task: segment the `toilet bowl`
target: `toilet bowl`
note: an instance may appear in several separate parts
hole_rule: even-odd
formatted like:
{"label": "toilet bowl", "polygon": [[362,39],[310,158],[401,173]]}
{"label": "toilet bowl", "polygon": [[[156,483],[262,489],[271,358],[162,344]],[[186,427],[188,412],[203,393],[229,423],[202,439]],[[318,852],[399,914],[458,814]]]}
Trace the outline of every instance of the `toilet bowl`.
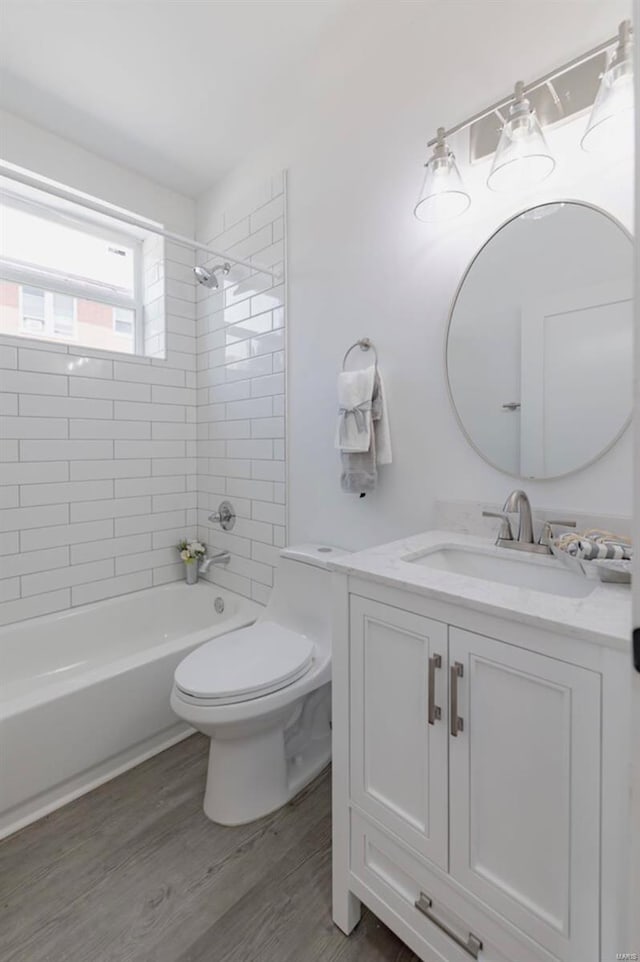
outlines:
{"label": "toilet bowl", "polygon": [[209,762],[203,807],[206,815],[218,824],[231,825],[247,823],[281,807],[310,782],[329,762],[331,749],[331,611],[329,559],[345,552],[323,545],[310,544],[282,550],[269,603],[254,625],[219,636],[190,653],[176,668],[170,707],[181,718],[210,738]]}

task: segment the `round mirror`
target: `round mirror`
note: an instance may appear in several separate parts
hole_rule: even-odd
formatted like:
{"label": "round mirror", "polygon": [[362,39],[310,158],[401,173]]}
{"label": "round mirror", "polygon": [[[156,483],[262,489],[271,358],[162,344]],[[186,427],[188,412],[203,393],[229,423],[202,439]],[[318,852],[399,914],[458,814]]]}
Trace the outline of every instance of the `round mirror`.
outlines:
{"label": "round mirror", "polygon": [[626,230],[608,214],[581,202],[543,204],[514,217],[496,231],[473,259],[462,280],[451,310],[447,340],[447,367],[450,395],[462,429],[477,452],[497,469],[521,478],[553,478],[573,472],[600,457],[619,437],[629,422],[632,408],[633,242]]}

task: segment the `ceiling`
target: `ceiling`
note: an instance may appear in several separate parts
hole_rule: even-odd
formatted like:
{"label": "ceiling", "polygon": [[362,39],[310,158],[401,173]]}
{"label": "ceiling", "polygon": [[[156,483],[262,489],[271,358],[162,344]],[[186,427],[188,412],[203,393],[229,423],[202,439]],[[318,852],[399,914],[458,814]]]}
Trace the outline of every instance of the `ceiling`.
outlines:
{"label": "ceiling", "polygon": [[305,90],[314,88],[314,64],[321,48],[364,0],[43,0],[3,0],[0,7],[0,107],[189,196],[198,195],[259,146],[303,104]]}

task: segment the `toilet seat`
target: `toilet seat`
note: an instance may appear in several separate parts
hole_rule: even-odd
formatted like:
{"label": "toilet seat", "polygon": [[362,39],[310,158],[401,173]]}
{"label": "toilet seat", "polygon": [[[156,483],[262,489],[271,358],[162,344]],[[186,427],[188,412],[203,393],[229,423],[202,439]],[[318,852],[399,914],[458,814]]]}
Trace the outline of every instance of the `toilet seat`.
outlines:
{"label": "toilet seat", "polygon": [[187,656],[178,666],[175,673],[175,685],[182,698],[204,705],[221,705],[242,702],[275,692],[293,683],[308,671],[313,661],[314,645],[307,637],[273,622],[263,621],[249,627],[220,636],[206,643]]}

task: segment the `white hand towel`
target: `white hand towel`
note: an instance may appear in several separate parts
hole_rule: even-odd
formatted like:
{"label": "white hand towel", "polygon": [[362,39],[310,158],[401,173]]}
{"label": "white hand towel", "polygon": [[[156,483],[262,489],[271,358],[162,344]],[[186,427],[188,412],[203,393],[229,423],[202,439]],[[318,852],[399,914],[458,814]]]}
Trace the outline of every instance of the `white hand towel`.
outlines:
{"label": "white hand towel", "polygon": [[377,465],[392,464],[392,456],[391,441],[387,406],[382,376],[378,370],[376,375],[377,385],[374,394],[372,415],[375,434],[375,450]]}
{"label": "white hand towel", "polygon": [[[343,491],[364,497],[366,492],[375,490],[378,478],[378,464],[391,464],[392,458],[389,424],[383,383],[379,370],[374,366],[361,371],[351,372],[338,385],[340,408],[336,445],[340,449],[342,466],[341,485]],[[363,446],[356,450],[356,445]]]}
{"label": "white hand towel", "polygon": [[372,418],[371,409],[376,371],[376,367],[372,366],[367,368],[353,371],[341,372],[338,377],[338,390],[339,416],[336,437],[336,448],[345,453],[367,452],[371,446]]}

